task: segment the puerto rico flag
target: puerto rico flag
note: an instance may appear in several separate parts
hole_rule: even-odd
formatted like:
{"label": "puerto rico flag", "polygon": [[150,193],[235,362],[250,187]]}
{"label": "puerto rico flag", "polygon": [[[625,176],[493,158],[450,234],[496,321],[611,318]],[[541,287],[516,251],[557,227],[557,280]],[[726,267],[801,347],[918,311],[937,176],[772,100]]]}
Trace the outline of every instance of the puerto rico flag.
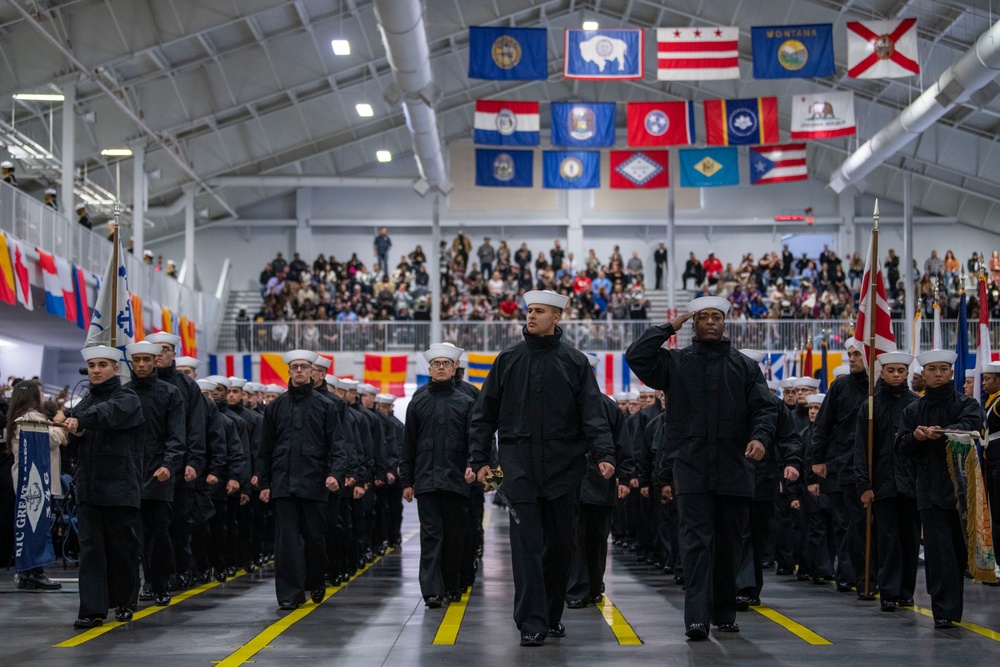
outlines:
{"label": "puerto rico flag", "polygon": [[920,73],[918,58],[918,43],[915,17],[898,20],[847,22],[848,52],[848,75],[853,78],[896,78],[912,76]]}
{"label": "puerto rico flag", "polygon": [[669,152],[665,150],[652,150],[648,151],[610,151],[610,187],[614,189],[652,189],[669,187]]}
{"label": "puerto rico flag", "polygon": [[537,146],[540,142],[539,102],[525,102],[490,100],[476,100],[474,126],[474,142],[478,144],[512,146]]}
{"label": "puerto rico flag", "polygon": [[751,147],[749,153],[751,181],[752,185],[772,183],[807,180],[808,176],[806,161],[806,143],[801,143],[759,147]]}
{"label": "puerto rico flag", "polygon": [[675,101],[671,102],[637,102],[627,104],[627,142],[629,146],[656,146],[685,145],[695,143],[694,105],[692,101]]}
{"label": "puerto rico flag", "polygon": [[705,100],[704,105],[704,114],[706,129],[706,144],[713,146],[770,144],[779,141],[779,131],[777,101],[776,97],[721,100]]}
{"label": "puerto rico flag", "polygon": [[739,27],[676,27],[657,29],[658,55],[657,80],[715,80],[736,79],[740,78],[738,45]]}

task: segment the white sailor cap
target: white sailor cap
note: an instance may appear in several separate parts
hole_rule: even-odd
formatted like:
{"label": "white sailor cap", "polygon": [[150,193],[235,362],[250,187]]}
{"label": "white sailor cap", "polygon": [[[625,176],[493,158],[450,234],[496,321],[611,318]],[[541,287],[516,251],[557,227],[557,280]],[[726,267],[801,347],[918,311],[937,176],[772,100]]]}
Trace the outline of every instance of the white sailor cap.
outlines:
{"label": "white sailor cap", "polygon": [[361,393],[376,395],[378,394],[378,389],[373,385],[366,383],[360,383],[357,388],[358,392]]}
{"label": "white sailor cap", "polygon": [[228,390],[231,386],[231,381],[227,377],[219,375],[211,375],[204,379],[214,382],[217,385],[223,386]]}
{"label": "white sailor cap", "polygon": [[329,369],[334,359],[327,357],[317,354],[316,359],[312,364],[325,370]]}
{"label": "white sailor cap", "polygon": [[458,361],[463,351],[451,344],[445,343],[437,343],[431,345],[423,354],[426,361],[430,362],[435,359],[444,358],[454,361]]}
{"label": "white sailor cap", "polygon": [[175,349],[180,345],[181,341],[180,336],[165,332],[155,332],[145,336],[145,340],[152,343],[161,344],[170,344]]}
{"label": "white sailor cap", "polygon": [[196,358],[189,356],[183,356],[175,358],[175,365],[178,367],[188,367],[193,369],[197,369],[201,366],[201,361]]}
{"label": "white sailor cap", "polygon": [[336,376],[327,374],[325,377],[326,384],[334,388],[339,388],[339,380]]}
{"label": "white sailor cap", "polygon": [[781,382],[772,380],[766,381],[769,390],[777,392],[780,388]]}
{"label": "white sailor cap", "polygon": [[280,394],[286,392],[285,388],[279,385],[273,384],[269,384],[264,386],[263,393],[271,393]]}
{"label": "white sailor cap", "polygon": [[0,162],[0,168],[13,169],[14,166],[12,162],[8,160],[3,160],[5,161]]}
{"label": "white sailor cap", "polygon": [[357,390],[359,385],[359,381],[351,379],[339,378],[339,388],[348,391],[353,390]]}
{"label": "white sailor cap", "polygon": [[524,300],[526,306],[529,306],[538,304],[552,306],[561,309],[565,309],[569,303],[570,300],[568,296],[561,295],[550,290],[533,290],[525,293]]}
{"label": "white sailor cap", "polygon": [[758,364],[764,361],[766,354],[761,351],[750,349],[742,349],[738,351],[743,355],[748,357]]}
{"label": "white sailor cap", "polygon": [[468,368],[469,361],[468,354],[463,351],[463,352],[459,359],[459,368],[464,369]]}
{"label": "white sailor cap", "polygon": [[56,195],[58,191],[54,188],[46,188],[44,192],[45,195]]}
{"label": "white sailor cap", "polygon": [[917,356],[917,361],[921,366],[925,366],[931,363],[945,363],[953,365],[957,358],[957,353],[951,350],[935,349],[923,353]]}
{"label": "white sailor cap", "polygon": [[297,349],[284,353],[281,358],[283,362],[290,365],[293,361],[300,360],[305,361],[311,364],[315,364],[318,357],[314,352],[302,349]]}
{"label": "white sailor cap", "polygon": [[599,357],[595,355],[591,355],[587,354],[588,362],[592,369],[596,369],[600,362]]}
{"label": "white sailor cap", "polygon": [[965,372],[965,378],[967,379],[971,378],[975,378],[977,374],[978,374],[976,369],[966,369]]}
{"label": "white sailor cap", "polygon": [[985,373],[993,373],[1000,374],[1000,362],[992,362],[985,365],[983,371]]}
{"label": "white sailor cap", "polygon": [[249,384],[246,379],[233,376],[230,376],[228,379],[230,383],[230,388],[234,388],[245,389],[247,384]]}
{"label": "white sailor cap", "polygon": [[[205,391],[212,391],[216,389],[219,385],[216,381],[209,378],[199,378],[196,382],[200,390]],[[213,377],[220,377],[218,376],[210,376]]]}
{"label": "white sailor cap", "polygon": [[833,375],[835,379],[844,375],[848,375],[850,372],[849,366],[843,365],[836,367],[833,371]]}
{"label": "white sailor cap", "polygon": [[797,378],[791,386],[796,387],[806,387],[814,389],[818,389],[820,384],[820,380],[815,378],[805,377]]}
{"label": "white sailor cap", "polygon": [[806,397],[806,401],[807,405],[821,405],[827,395],[822,393],[816,393],[818,394],[813,394]]}
{"label": "white sailor cap", "polygon": [[131,361],[135,354],[156,356],[163,350],[159,345],[146,341],[142,341],[126,345],[126,350],[127,358]]}
{"label": "white sailor cap", "polygon": [[167,260],[167,265],[170,266],[176,266],[176,262],[174,260],[170,259]]}
{"label": "white sailor cap", "polygon": [[154,254],[151,250],[147,249],[143,251],[144,258],[145,257],[152,257],[155,255]]}
{"label": "white sailor cap", "polygon": [[391,394],[377,394],[375,399],[376,403],[390,405],[394,403],[396,399],[396,396]]}
{"label": "white sailor cap", "polygon": [[264,386],[258,383],[248,381],[243,388],[245,392],[254,393],[259,392],[264,390]]}
{"label": "white sailor cap", "polygon": [[795,381],[799,378],[796,376],[791,376],[787,378],[780,381],[779,386],[783,389],[791,388],[795,386]]}
{"label": "white sailor cap", "polygon": [[909,366],[913,360],[913,356],[903,352],[895,351],[880,353],[876,358],[877,362],[884,366],[891,364],[902,364]]}
{"label": "white sailor cap", "polygon": [[626,392],[627,398],[627,400],[636,400],[640,397],[638,391],[632,391]]}
{"label": "white sailor cap", "polygon": [[639,396],[646,395],[655,394],[656,390],[643,384],[638,387]]}
{"label": "white sailor cap", "polygon": [[715,309],[721,311],[724,315],[729,313],[731,305],[727,299],[715,296],[706,296],[694,299],[687,304],[686,308],[688,313],[695,313],[704,309]]}
{"label": "white sailor cap", "polygon": [[79,211],[80,210],[86,209],[87,203],[81,200],[77,200],[75,207],[75,210]]}
{"label": "white sailor cap", "polygon": [[844,342],[844,348],[848,351],[854,349],[864,353],[864,347],[862,342],[853,337],[848,337]]}
{"label": "white sailor cap", "polygon": [[628,392],[614,392],[613,399],[618,402],[627,401],[628,399]]}
{"label": "white sailor cap", "polygon": [[122,351],[117,348],[101,345],[83,348],[81,353],[85,361],[89,361],[93,359],[107,359],[117,363],[122,359]]}

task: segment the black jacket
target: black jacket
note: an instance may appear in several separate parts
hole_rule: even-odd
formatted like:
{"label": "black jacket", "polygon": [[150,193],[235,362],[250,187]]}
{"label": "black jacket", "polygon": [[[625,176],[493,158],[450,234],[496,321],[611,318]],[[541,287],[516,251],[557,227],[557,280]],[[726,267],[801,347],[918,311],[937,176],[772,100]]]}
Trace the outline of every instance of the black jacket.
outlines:
{"label": "black jacket", "polygon": [[[696,341],[682,350],[664,350],[661,345],[675,333],[670,324],[650,328],[627,349],[626,358],[628,365],[646,385],[666,392],[665,451],[660,461],[665,465],[673,459],[672,477],[674,494],[710,492],[743,497],[754,497],[755,463],[745,456],[747,444],[756,438],[768,449],[772,446],[776,424],[777,409],[758,365],[731,346],[729,340],[707,343]],[[655,475],[658,480],[665,477],[662,472]]]}
{"label": "black jacket", "polygon": [[199,478],[203,479],[207,472],[207,450],[205,428],[205,402],[197,383],[176,369],[173,363],[170,367],[156,369],[158,378],[174,386],[180,392],[185,408],[186,450],[184,465],[194,468]]}
{"label": "black jacket", "polygon": [[471,493],[464,476],[468,466],[469,446],[468,417],[474,403],[471,398],[457,389],[452,382],[430,382],[426,391],[414,396],[407,407],[404,437],[400,462],[400,482],[403,488],[412,487],[416,495],[438,491],[446,491],[467,496]]}
{"label": "black jacket", "polygon": [[896,456],[894,452],[895,440],[904,409],[917,400],[917,396],[911,392],[905,382],[898,387],[891,387],[880,379],[877,384],[874,398],[873,427],[873,447],[872,456],[874,473],[873,480],[869,474],[868,459],[868,399],[863,402],[858,412],[855,434],[854,476],[858,496],[869,490],[874,490],[876,500],[900,496],[915,497],[915,467],[912,457]]}
{"label": "black jacket", "polygon": [[331,403],[334,407],[340,420],[344,437],[346,459],[345,476],[359,479],[361,475],[362,446],[360,433],[357,424],[357,419],[346,400],[329,391],[328,386],[324,384],[319,387],[314,387],[314,392],[318,395]]}
{"label": "black jacket", "polygon": [[[1000,403],[1000,393],[991,395],[987,400],[986,405],[986,411],[985,423],[987,431],[990,437],[1000,437]],[[990,456],[990,446],[987,446],[985,452],[987,470],[995,470],[1000,468],[1000,444],[993,448],[993,457]],[[995,439],[990,445],[997,442]]]}
{"label": "black jacket", "polygon": [[247,455],[247,471],[250,477],[256,469],[256,460],[259,448],[260,438],[263,422],[263,416],[245,406],[242,401],[234,405],[229,405],[229,412],[234,415],[244,420],[246,424],[246,433],[248,437],[247,447],[245,449],[245,455]]}
{"label": "black jacket", "polygon": [[207,470],[200,476],[199,481],[203,481],[209,475],[214,475],[224,485],[227,480],[227,465],[229,446],[229,436],[226,431],[226,423],[223,419],[217,406],[211,398],[203,395],[205,422],[204,428],[207,456]]}
{"label": "black jacket", "polygon": [[868,399],[868,375],[864,371],[840,377],[832,383],[816,417],[811,450],[805,454],[810,465],[827,463],[827,476],[823,482],[824,491],[831,492],[840,490],[842,484],[854,483],[854,443],[858,411],[862,403]]}
{"label": "black jacket", "polygon": [[633,415],[625,417],[627,426],[632,442],[632,454],[634,460],[641,456],[642,450],[643,435],[645,432],[650,421],[663,412],[658,400],[651,406],[647,406]]}
{"label": "black jacket", "polygon": [[381,425],[374,419],[373,415],[360,404],[360,399],[356,399],[354,404],[348,405],[348,411],[355,417],[360,446],[357,450],[359,475],[358,483],[362,485],[371,483],[375,481],[376,467],[376,451],[381,438]]}
{"label": "black jacket", "polygon": [[498,458],[504,474],[503,490],[510,502],[531,501],[541,497],[553,499],[576,491],[586,472],[588,443],[592,461],[615,464],[614,446],[602,406],[602,397],[586,355],[563,342],[561,328],[557,327],[554,335],[541,337],[522,331],[525,340],[502,351],[496,359],[485,381],[470,420],[470,444],[472,468],[475,472],[492,461],[494,431],[498,433]]}
{"label": "black jacket", "polygon": [[777,412],[776,429],[773,447],[767,448],[764,458],[755,463],[755,485],[754,500],[761,501],[779,500],[784,469],[789,466],[801,470],[803,458],[802,440],[796,422],[781,400],[773,396]]}
{"label": "black jacket", "polygon": [[983,412],[977,401],[973,398],[957,394],[952,384],[948,383],[941,387],[925,389],[925,394],[904,409],[895,440],[895,451],[913,459],[916,464],[916,479],[915,490],[918,509],[942,508],[956,509],[956,491],[948,468],[948,447],[946,439],[919,441],[914,438],[913,433],[917,426],[941,426],[948,430],[961,431],[980,430],[983,420]]}
{"label": "black jacket", "polygon": [[324,483],[329,476],[335,477],[342,487],[347,462],[346,446],[342,426],[332,403],[318,395],[310,384],[292,387],[269,404],[265,410],[264,422],[259,452],[257,473],[261,490],[270,489],[271,496],[276,498],[289,497],[326,501],[330,495]]}
{"label": "black jacket", "polygon": [[82,435],[69,437],[79,445],[75,482],[78,504],[101,506],[139,507],[143,471],[143,413],[138,396],[115,376],[99,385],[92,385],[90,392],[68,415],[77,419]]}
{"label": "black jacket", "polygon": [[214,498],[222,498],[229,494],[226,488],[228,480],[236,480],[240,485],[240,492],[249,493],[249,482],[251,475],[249,464],[249,436],[246,422],[230,410],[228,405],[225,401],[221,404],[215,404],[224,425],[226,436],[226,456],[225,475],[213,489],[212,494]]}
{"label": "black jacket", "polygon": [[596,462],[588,461],[587,472],[580,486],[580,503],[584,504],[615,507],[617,500],[617,488],[619,484],[628,485],[630,479],[635,476],[632,440],[627,428],[625,417],[612,398],[604,396],[603,405],[615,446],[616,468],[615,475],[605,480]]}
{"label": "black jacket", "polygon": [[[154,373],[145,378],[132,377],[130,387],[139,399],[144,420],[143,428],[144,460],[141,495],[142,500],[173,501],[176,478],[183,473],[186,435],[185,420],[185,405],[179,391],[172,385],[161,380]],[[152,474],[161,467],[169,468],[171,478],[164,482],[158,482]]]}

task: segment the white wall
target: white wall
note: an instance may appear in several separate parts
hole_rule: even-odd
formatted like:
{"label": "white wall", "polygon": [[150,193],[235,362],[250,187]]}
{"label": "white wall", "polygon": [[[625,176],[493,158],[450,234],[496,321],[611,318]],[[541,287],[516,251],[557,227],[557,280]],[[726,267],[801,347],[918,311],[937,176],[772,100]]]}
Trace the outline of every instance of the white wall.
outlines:
{"label": "white wall", "polygon": [[0,342],[0,375],[2,375],[2,383],[6,383],[8,377],[13,376],[29,379],[36,376],[41,376],[42,368],[42,361],[44,350],[43,346],[15,340],[2,338]]}

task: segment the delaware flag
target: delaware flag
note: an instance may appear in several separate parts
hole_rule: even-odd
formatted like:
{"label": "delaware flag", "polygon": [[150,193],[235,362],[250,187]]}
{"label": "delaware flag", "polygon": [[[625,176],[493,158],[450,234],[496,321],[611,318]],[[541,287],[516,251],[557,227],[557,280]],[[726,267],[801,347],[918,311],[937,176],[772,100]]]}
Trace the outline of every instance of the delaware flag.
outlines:
{"label": "delaware flag", "polygon": [[219,355],[209,354],[209,375],[222,375],[226,377],[240,377],[249,381],[254,381],[253,374],[253,355],[249,354],[231,354]]}
{"label": "delaware flag", "polygon": [[550,104],[551,116],[551,145],[556,146],[581,147],[600,147],[613,146],[615,142],[615,103],[570,103],[554,102]]}
{"label": "delaware flag", "polygon": [[74,301],[73,315],[78,327],[82,329],[88,329],[91,317],[86,282],[83,270],[74,265],[71,270]]}
{"label": "delaware flag", "polygon": [[533,186],[534,151],[528,150],[518,150],[486,149],[476,148],[476,186],[483,187],[500,187],[529,188]]}
{"label": "delaware flag", "polygon": [[474,123],[474,142],[480,144],[510,146],[536,146],[540,144],[539,124],[539,102],[526,102],[491,100],[476,100]]}
{"label": "delaware flag", "polygon": [[54,256],[36,248],[39,255],[39,266],[42,272],[46,299],[46,310],[49,314],[65,318],[67,314],[67,302],[66,295],[63,291],[61,282]]}
{"label": "delaware flag", "polygon": [[10,253],[10,257],[14,275],[15,289],[17,299],[27,310],[33,310],[33,299],[31,291],[30,279],[26,261],[26,256],[23,250],[21,243],[11,237],[8,242]]}
{"label": "delaware flag", "polygon": [[405,354],[393,355],[364,354],[364,365],[363,382],[379,387],[379,393],[389,393],[399,397],[405,396],[404,386],[406,381],[408,356]]}
{"label": "delaware flag", "polygon": [[643,31],[639,29],[590,30],[574,29],[566,29],[565,34],[565,54],[564,77],[568,79],[586,79],[595,80],[618,79],[642,79],[644,62],[643,55]]}
{"label": "delaware flag", "polygon": [[0,301],[13,305],[17,300],[14,271],[8,246],[8,242],[6,234],[0,232]]}
{"label": "delaware flag", "polygon": [[591,189],[600,187],[600,153],[596,151],[543,151],[543,187],[553,189]]}
{"label": "delaware flag", "polygon": [[497,356],[496,354],[468,353],[468,368],[466,374],[466,381],[481,389],[484,382],[493,365]]}
{"label": "delaware flag", "polygon": [[469,45],[469,78],[500,80],[544,80],[548,78],[546,33],[546,28],[517,28],[472,26],[470,30]]}
{"label": "delaware flag", "polygon": [[704,116],[706,128],[706,144],[715,146],[736,145],[756,145],[778,143],[779,137],[777,97],[764,97],[726,100],[705,100],[704,105]]}
{"label": "delaware flag", "polygon": [[259,371],[259,382],[266,385],[273,384],[287,387],[288,379],[288,370],[287,365],[282,361],[281,354],[275,353],[260,353]]}
{"label": "delaware flag", "polygon": [[752,27],[753,75],[755,79],[796,78],[807,78],[832,76],[835,72],[832,33],[832,24],[812,24],[814,25]]}
{"label": "delaware flag", "polygon": [[681,187],[709,187],[733,185],[739,185],[738,153],[736,148],[711,148],[707,149],[682,149],[678,150],[681,181]]}
{"label": "delaware flag", "polygon": [[20,427],[18,466],[18,476],[15,555],[17,571],[24,571],[50,564],[56,560],[50,532],[51,514],[50,456],[49,431],[47,426],[22,423]]}

